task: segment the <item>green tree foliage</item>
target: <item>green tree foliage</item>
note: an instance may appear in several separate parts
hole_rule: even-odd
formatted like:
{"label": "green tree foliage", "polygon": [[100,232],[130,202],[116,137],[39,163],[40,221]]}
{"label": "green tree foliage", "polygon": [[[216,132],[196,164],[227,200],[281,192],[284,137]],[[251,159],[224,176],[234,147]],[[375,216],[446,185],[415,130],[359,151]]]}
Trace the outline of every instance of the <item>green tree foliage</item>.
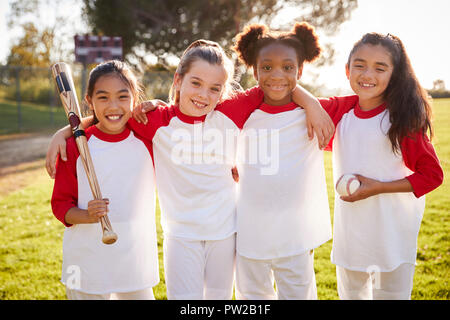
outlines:
{"label": "green tree foliage", "polygon": [[7,62],[11,65],[35,66],[48,68],[49,64],[56,61],[66,60],[72,60],[70,56],[73,50],[73,37],[75,33],[80,33],[80,29],[84,29],[80,14],[80,10],[75,10],[83,6],[83,2],[79,0],[9,0],[9,15],[7,16],[8,28],[12,34],[20,34],[20,36],[12,39],[11,43],[10,52]]}
{"label": "green tree foliage", "polygon": [[23,24],[22,26],[24,34],[10,49],[10,53],[7,59],[7,65],[48,67],[50,64],[50,55],[53,44],[54,34],[51,30],[47,29],[40,32],[32,22]]}
{"label": "green tree foliage", "polygon": [[39,7],[39,0],[11,0],[9,1],[10,7],[10,15],[8,21],[8,23],[9,27],[13,27],[21,18],[27,15],[31,15],[36,13],[38,11]]}
{"label": "green tree foliage", "polygon": [[428,94],[432,96],[434,98],[449,98],[450,96],[450,91],[448,90],[446,90],[446,88],[444,80],[440,79],[436,79],[438,80],[433,81],[433,88],[430,90],[428,90]]}
{"label": "green tree foliage", "polygon": [[[132,57],[144,62],[144,55],[151,53],[163,59],[170,53],[179,56],[190,42],[200,38],[210,39],[218,42],[225,48],[229,48],[235,35],[249,22],[261,22],[269,25],[279,11],[287,6],[298,12],[296,20],[307,21],[328,34],[336,31],[341,23],[350,17],[351,12],[357,5],[357,0],[204,0],[154,0],[150,1],[142,0],[125,1],[119,0],[84,0],[86,17],[95,34],[103,34],[113,36],[122,36],[124,53],[130,62]],[[334,52],[329,50],[329,57]]]}
{"label": "green tree foliage", "polygon": [[440,91],[445,91],[445,89],[446,91],[445,84],[444,80],[440,79],[436,79],[438,80],[433,81],[433,89],[431,90]]}

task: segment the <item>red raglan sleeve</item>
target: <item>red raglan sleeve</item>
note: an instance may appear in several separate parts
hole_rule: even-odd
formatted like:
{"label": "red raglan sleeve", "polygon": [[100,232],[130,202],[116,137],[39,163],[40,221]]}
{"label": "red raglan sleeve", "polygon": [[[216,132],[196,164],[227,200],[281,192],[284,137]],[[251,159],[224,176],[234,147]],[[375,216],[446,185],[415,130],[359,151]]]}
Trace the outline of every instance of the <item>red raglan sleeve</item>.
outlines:
{"label": "red raglan sleeve", "polygon": [[130,118],[127,124],[130,129],[136,133],[141,137],[150,141],[152,140],[157,130],[162,126],[168,125],[168,124],[173,116],[173,108],[164,107],[160,107],[152,111],[146,113],[147,118],[148,120],[147,124],[138,123],[134,118]]}
{"label": "red raglan sleeve", "polygon": [[[328,114],[332,120],[335,126],[336,127],[339,122],[342,118],[344,114],[350,111],[358,102],[358,95],[352,95],[350,96],[335,97],[325,98],[319,98],[319,101],[324,109]],[[332,145],[334,138],[334,134],[330,141],[325,150],[332,151]]]}
{"label": "red raglan sleeve", "polygon": [[239,92],[235,93],[232,97],[224,101],[214,109],[223,113],[236,124],[238,128],[242,129],[245,123],[249,117],[252,112],[260,106],[264,99],[264,95],[263,91],[259,87],[258,85],[243,92]]}
{"label": "red raglan sleeve", "polygon": [[79,155],[75,140],[72,137],[67,140],[66,152],[67,156],[67,161],[62,161],[59,155],[56,164],[56,170],[54,186],[51,201],[52,211],[56,218],[63,223],[67,227],[73,226],[65,222],[65,215],[69,209],[78,205],[78,188],[77,177],[76,162]]}
{"label": "red raglan sleeve", "polygon": [[433,146],[426,135],[421,133],[417,133],[410,137],[404,138],[401,144],[401,151],[405,165],[414,173],[406,177],[413,187],[414,195],[418,198],[435,189],[441,185],[444,177],[442,168]]}
{"label": "red raglan sleeve", "polygon": [[325,98],[319,98],[319,101],[324,109],[328,114],[332,120],[335,126],[338,124],[344,114],[348,112],[353,108],[354,108],[358,101],[358,95],[352,95],[350,96],[335,97]]}

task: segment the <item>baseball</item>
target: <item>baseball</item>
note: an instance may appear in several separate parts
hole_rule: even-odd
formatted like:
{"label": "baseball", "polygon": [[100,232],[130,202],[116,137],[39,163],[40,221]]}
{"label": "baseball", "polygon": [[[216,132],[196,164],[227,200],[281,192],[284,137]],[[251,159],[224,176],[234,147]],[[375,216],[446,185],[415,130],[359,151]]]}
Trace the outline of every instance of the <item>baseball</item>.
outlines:
{"label": "baseball", "polygon": [[338,180],[336,184],[336,190],[340,196],[348,196],[354,193],[359,187],[361,183],[360,182],[355,175],[351,174],[343,174]]}

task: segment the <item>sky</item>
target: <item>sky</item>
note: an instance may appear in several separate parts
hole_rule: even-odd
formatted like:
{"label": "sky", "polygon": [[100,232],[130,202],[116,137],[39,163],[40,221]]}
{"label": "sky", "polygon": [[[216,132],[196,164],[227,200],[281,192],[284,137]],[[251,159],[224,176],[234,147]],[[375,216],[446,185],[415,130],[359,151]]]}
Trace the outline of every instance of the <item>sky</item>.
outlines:
{"label": "sky", "polygon": [[[390,33],[399,37],[403,42],[417,76],[422,85],[431,90],[434,80],[441,79],[445,81],[447,90],[450,89],[450,0],[358,0],[358,7],[353,11],[350,19],[342,24],[338,32],[332,37],[328,39],[322,38],[333,44],[336,51],[334,62],[331,66],[320,68],[318,82],[330,89],[335,89],[345,92],[350,90],[345,74],[345,63],[348,55],[354,43],[366,33],[371,32]],[[8,31],[6,24],[6,19],[9,9],[8,0],[0,0],[0,32],[3,41],[0,47],[0,64],[5,62],[11,45],[16,35]],[[308,82],[308,68],[313,68],[305,65],[302,81]],[[289,17],[292,10],[287,10],[278,18],[286,21]],[[71,8],[71,12],[80,13],[79,8]],[[69,41],[73,42],[73,37]]]}
{"label": "sky", "polygon": [[411,61],[412,66],[422,86],[431,90],[434,80],[441,79],[445,81],[447,90],[450,90],[450,0],[358,0],[358,7],[353,11],[350,19],[342,24],[339,31],[333,38],[327,39],[333,44],[336,51],[335,61],[332,66],[321,69],[319,81],[325,83],[328,88],[340,88],[351,90],[345,75],[345,64],[353,44],[368,32],[390,33],[400,38]]}

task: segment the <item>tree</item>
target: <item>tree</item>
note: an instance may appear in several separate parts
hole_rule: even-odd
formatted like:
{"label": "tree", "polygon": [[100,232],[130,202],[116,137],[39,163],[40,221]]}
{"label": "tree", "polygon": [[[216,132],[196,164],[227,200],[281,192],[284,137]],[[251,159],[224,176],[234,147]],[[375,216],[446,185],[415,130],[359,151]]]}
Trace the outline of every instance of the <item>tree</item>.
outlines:
{"label": "tree", "polygon": [[433,88],[430,90],[428,90],[429,95],[430,95],[434,98],[449,98],[450,96],[450,91],[446,90],[445,83],[445,81],[441,79],[436,79],[438,80],[433,81]]}
{"label": "tree", "polygon": [[81,15],[77,15],[77,9],[80,5],[79,0],[67,0],[63,1],[53,0],[9,0],[10,12],[8,19],[8,28],[14,33],[22,30],[22,34],[18,39],[14,39],[8,59],[8,64],[32,66],[43,66],[47,67],[52,62],[64,60],[68,60],[73,50],[73,37],[76,32],[81,30],[86,31],[80,23]]}
{"label": "tree", "polygon": [[433,89],[431,90],[436,91],[445,91],[445,84],[444,80],[440,79],[436,79],[438,80],[433,81]]}
{"label": "tree", "polygon": [[[197,39],[202,38],[213,40],[218,42],[226,49],[231,46],[233,37],[249,22],[261,22],[269,25],[278,12],[287,6],[298,12],[297,20],[308,21],[317,28],[328,34],[336,31],[341,23],[350,17],[351,12],[358,5],[356,0],[215,0],[154,0],[150,1],[140,0],[127,1],[117,0],[84,0],[85,6],[84,12],[94,33],[115,36],[122,36],[124,53],[130,62],[136,58],[142,64],[146,63],[144,58],[149,52],[164,60],[169,54],[180,55],[188,44]],[[328,58],[333,55],[333,50],[328,50]]]}
{"label": "tree", "polygon": [[7,65],[48,67],[50,64],[50,52],[53,46],[54,34],[50,29],[46,29],[40,32],[33,23],[26,23],[22,26],[24,34],[18,41],[16,44],[11,47],[9,55],[7,59]]}

